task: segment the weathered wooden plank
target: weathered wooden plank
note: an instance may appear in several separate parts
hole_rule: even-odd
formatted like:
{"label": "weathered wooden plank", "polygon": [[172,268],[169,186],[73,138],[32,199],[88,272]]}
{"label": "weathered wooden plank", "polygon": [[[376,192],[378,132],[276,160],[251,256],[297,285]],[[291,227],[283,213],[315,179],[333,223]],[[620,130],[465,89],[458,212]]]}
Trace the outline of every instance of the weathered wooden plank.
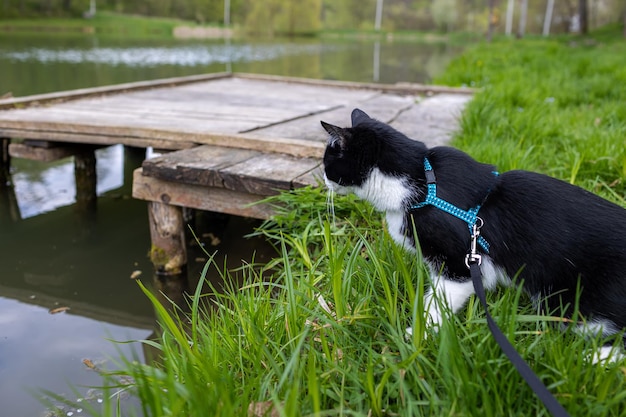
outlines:
{"label": "weathered wooden plank", "polygon": [[[230,106],[236,109],[245,108],[253,108],[259,110],[278,111],[278,110],[294,112],[323,110],[329,106],[341,104],[348,100],[371,95],[371,91],[365,91],[303,85],[296,85],[278,82],[267,82],[229,78],[180,87],[164,88],[91,98],[86,98],[79,101],[72,101],[45,108],[25,109],[20,113],[25,115],[50,113],[56,110],[69,109],[76,111],[84,111],[89,109],[115,111],[126,106],[139,107],[146,114],[152,109],[146,109],[145,104],[155,105],[162,104],[165,109],[179,110],[185,112],[202,113],[213,108],[202,103],[213,103],[225,107]],[[241,117],[245,117],[246,113],[235,113]]]}
{"label": "weathered wooden plank", "polygon": [[153,147],[157,149],[170,150],[177,150],[190,148],[196,146],[198,142],[193,141],[192,138],[178,138],[178,140],[169,140],[166,138],[144,137],[117,136],[90,134],[82,134],[71,132],[57,132],[41,130],[0,128],[0,137],[7,137],[59,142],[77,143],[81,143],[106,146],[110,145],[119,144],[142,148]]}
{"label": "weathered wooden plank", "polygon": [[[100,134],[104,132],[115,136],[128,135],[128,130],[142,130],[146,132],[164,130],[172,132],[201,133],[206,131],[217,132],[239,133],[316,113],[373,94],[369,91],[345,90],[325,87],[317,88],[308,85],[294,86],[287,83],[244,80],[230,78],[195,84],[191,90],[184,86],[127,93],[123,95],[113,95],[63,103],[45,108],[30,108],[0,112],[0,126],[15,129],[30,129],[35,130],[59,131],[89,134]],[[133,110],[124,107],[134,101]]]}
{"label": "weathered wooden plank", "polygon": [[463,87],[451,87],[402,82],[394,84],[370,83],[340,81],[334,80],[324,80],[294,77],[278,76],[262,74],[240,73],[233,73],[238,78],[271,81],[277,81],[288,82],[296,84],[305,84],[319,86],[325,86],[337,88],[369,90],[381,91],[396,94],[434,94],[445,93],[466,94],[470,95],[474,94],[477,90],[473,88]]}
{"label": "weathered wooden plank", "polygon": [[63,144],[58,142],[47,141],[37,140],[25,140],[24,139],[23,144],[34,147],[51,148],[62,146],[63,146]]}
{"label": "weathered wooden plank", "polygon": [[275,195],[281,190],[289,190],[293,188],[293,180],[314,169],[320,164],[320,160],[316,158],[296,158],[291,156],[271,153],[257,156],[238,164],[222,169],[220,172],[224,180],[224,187],[231,190],[242,191],[253,194],[264,195]]}
{"label": "weathered wooden plank", "polygon": [[97,182],[96,161],[95,148],[88,145],[82,145],[80,150],[74,156],[74,173],[76,188],[76,211],[84,215],[94,214],[97,208]]}
{"label": "weathered wooden plank", "polygon": [[159,87],[181,85],[187,83],[192,83],[227,77],[232,77],[232,73],[214,73],[210,74],[206,74],[145,81],[126,83],[107,86],[89,88],[35,95],[21,97],[9,98],[0,100],[0,110],[15,108],[21,108],[27,106],[41,105],[64,102],[65,101],[101,95],[122,93],[128,91],[134,91]]}
{"label": "weathered wooden plank", "polygon": [[159,132],[152,135],[145,131],[135,132],[145,134],[145,136],[139,137],[103,135],[78,134],[73,132],[53,132],[0,128],[0,137],[9,137],[75,143],[83,143],[101,145],[121,144],[136,147],[151,147],[164,150],[176,150],[192,148],[200,144],[215,145],[243,149],[247,149],[288,154],[299,157],[320,157],[324,150],[324,144],[292,138],[266,137],[259,137],[248,134],[244,135],[232,134],[216,134],[212,133],[194,134],[172,133],[168,136],[168,132]]}
{"label": "weathered wooden plank", "polygon": [[167,204],[235,215],[252,218],[269,219],[274,212],[271,205],[259,203],[265,196],[233,191],[219,188],[165,181],[143,175],[141,167],[133,172],[133,197],[142,200],[161,202]]}
{"label": "weathered wooden plank", "polygon": [[100,87],[88,88],[29,96],[0,99],[0,109],[6,109],[34,105],[42,105],[50,103],[57,103],[81,98],[120,93],[139,90],[199,83],[212,79],[229,78],[246,79],[262,81],[276,81],[287,82],[291,84],[301,84],[324,87],[330,87],[344,89],[366,89],[402,94],[445,93],[472,94],[477,90],[469,88],[457,88],[409,83],[387,84],[347,82],[343,81],[310,79],[294,77],[287,77],[258,74],[236,73],[228,73],[224,72],[144,81],[127,83]]}
{"label": "weathered wooden plank", "polygon": [[[318,183],[312,172],[321,165],[320,158],[300,158],[278,153],[263,153],[256,151],[213,146],[201,146],[196,148],[180,151],[143,161],[143,175],[166,181],[177,182],[221,188],[261,195],[273,195],[279,190],[288,190],[296,187]],[[316,175],[321,174],[316,171]]]}
{"label": "weathered wooden plank", "polygon": [[320,159],[319,165],[307,172],[295,178],[292,182],[292,189],[308,186],[317,186],[323,183],[323,178],[324,174],[323,165]]}
{"label": "weathered wooden plank", "polygon": [[197,144],[208,144],[286,153],[299,156],[321,156],[325,137],[319,126],[319,119],[342,125],[349,121],[349,114],[353,107],[362,107],[374,117],[387,121],[394,120],[405,104],[410,102],[412,96],[402,97],[396,94],[380,94],[384,89],[378,84],[376,89],[358,89],[359,83],[320,83],[299,79],[269,77],[251,78],[230,77],[167,88],[159,88],[71,101],[44,108],[0,111],[0,136],[101,144],[122,144],[144,147],[150,146],[161,149],[185,149]]}
{"label": "weathered wooden plank", "polygon": [[[253,137],[220,131],[229,130],[228,123],[221,123],[215,120],[192,124],[185,120],[149,123],[149,119],[144,121],[145,127],[137,126],[136,122],[125,124],[112,124],[124,122],[119,120],[109,120],[110,124],[106,125],[101,125],[94,123],[90,125],[81,125],[58,122],[47,122],[40,119],[35,129],[32,121],[4,121],[0,122],[5,127],[0,129],[0,133],[16,137],[36,139],[50,139],[64,141],[75,141],[100,144],[113,144],[120,143],[143,147],[152,146],[167,149],[178,149],[189,147],[187,144],[177,145],[173,143],[168,144],[164,142],[186,142],[216,144],[238,147],[273,147],[279,151],[283,148],[284,152],[300,154],[310,147],[307,142],[299,139],[284,140],[259,136]],[[294,144],[295,149],[291,151],[283,146],[288,143]],[[96,122],[104,124],[105,120],[100,120]],[[274,146],[271,142],[278,142],[278,146]],[[142,141],[149,142],[142,145]]]}
{"label": "weathered wooden plank", "polygon": [[452,94],[439,94],[425,99],[420,102],[406,111],[399,114],[397,118],[391,122],[392,126],[402,132],[410,138],[422,141],[430,147],[442,145],[448,142],[456,129],[458,129],[458,120],[466,103],[471,99],[471,97],[462,95]]}
{"label": "weathered wooden plank", "polygon": [[167,181],[184,182],[184,183],[224,188],[223,179],[220,172],[221,169],[240,163],[260,154],[258,151],[247,150],[214,146],[200,146],[195,148],[171,153],[166,155],[144,161],[142,165],[144,175]]}
{"label": "weathered wooden plank", "polygon": [[353,108],[360,108],[365,111],[372,117],[388,123],[395,119],[399,114],[416,104],[417,96],[404,96],[376,93],[347,103],[343,106],[334,108],[298,119],[259,129],[248,133],[253,136],[257,135],[267,137],[277,136],[281,137],[303,139],[325,143],[327,136],[326,132],[321,128],[320,120],[340,126],[350,126],[350,114]]}
{"label": "weathered wooden plank", "polygon": [[46,147],[34,146],[30,146],[24,143],[11,143],[9,146],[9,152],[12,157],[32,160],[44,162],[50,162],[69,157],[73,155],[78,151],[75,147],[67,146]]}
{"label": "weathered wooden plank", "polygon": [[248,134],[242,135],[233,134],[231,135],[223,135],[207,133],[206,134],[193,136],[194,141],[199,144],[215,145],[266,152],[280,153],[297,157],[321,157],[324,151],[325,145],[324,143],[302,140],[295,138],[273,137],[267,137]]}

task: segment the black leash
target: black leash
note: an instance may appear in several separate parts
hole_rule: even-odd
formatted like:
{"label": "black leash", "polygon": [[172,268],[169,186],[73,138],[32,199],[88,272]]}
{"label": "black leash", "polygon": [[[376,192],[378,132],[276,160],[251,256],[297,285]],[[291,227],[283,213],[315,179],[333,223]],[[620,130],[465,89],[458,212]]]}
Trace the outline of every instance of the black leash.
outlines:
{"label": "black leash", "polygon": [[474,226],[472,234],[472,242],[470,254],[466,257],[466,264],[469,268],[475,292],[484,309],[488,326],[494,338],[502,350],[529,386],[539,398],[554,417],[571,417],[568,413],[550,392],[547,388],[512,345],[496,324],[489,312],[484,287],[482,281],[482,275],[480,267],[481,261],[481,257],[476,250],[476,242],[480,233],[479,229],[482,224],[482,219],[479,226]]}

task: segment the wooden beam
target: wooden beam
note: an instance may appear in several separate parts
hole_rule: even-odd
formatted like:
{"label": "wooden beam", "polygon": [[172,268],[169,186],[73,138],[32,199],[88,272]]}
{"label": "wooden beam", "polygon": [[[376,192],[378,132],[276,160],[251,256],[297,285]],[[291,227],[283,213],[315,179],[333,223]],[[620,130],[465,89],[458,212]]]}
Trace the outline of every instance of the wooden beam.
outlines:
{"label": "wooden beam", "polygon": [[235,72],[232,76],[237,78],[283,82],[307,85],[366,90],[379,91],[387,93],[400,94],[420,94],[454,93],[461,94],[473,94],[479,90],[467,87],[452,87],[402,82],[394,84],[365,83],[361,82],[353,82],[330,80],[313,79],[296,77],[276,76],[272,75],[243,73]]}
{"label": "wooden beam", "polygon": [[169,87],[221,78],[232,77],[231,73],[223,73],[215,73],[162,79],[127,83],[98,87],[80,89],[19,97],[0,99],[0,110],[16,108],[20,108],[58,103],[82,98],[100,96],[121,93],[131,91],[137,91],[161,87]]}
{"label": "wooden beam", "polygon": [[69,146],[44,147],[36,146],[30,146],[24,143],[11,143],[9,147],[9,152],[12,157],[44,162],[50,162],[55,161],[72,156],[79,152],[78,148]]}
{"label": "wooden beam", "polygon": [[83,98],[103,96],[113,94],[164,87],[168,87],[231,77],[272,81],[279,81],[310,85],[373,90],[401,94],[419,94],[449,92],[464,94],[473,94],[477,90],[470,88],[459,88],[411,83],[384,84],[370,83],[349,82],[277,76],[258,74],[222,72],[197,75],[127,83],[98,87],[80,89],[19,97],[11,97],[0,100],[0,110],[54,104]]}
{"label": "wooden beam", "polygon": [[156,149],[169,150],[174,150],[187,149],[198,145],[194,141],[181,139],[175,140],[150,137],[135,137],[127,135],[118,136],[75,132],[44,130],[35,130],[24,128],[0,127],[0,137],[20,138],[44,141],[75,143],[82,143],[107,146],[118,144],[143,148],[152,147]]}
{"label": "wooden beam", "polygon": [[143,175],[141,167],[134,171],[132,197],[138,199],[197,209],[260,219],[269,219],[274,212],[272,205],[259,203],[266,196],[234,191],[221,188],[165,181]]}
{"label": "wooden beam", "polygon": [[0,133],[2,137],[26,138],[31,139],[73,143],[83,143],[105,145],[123,144],[128,146],[169,150],[189,149],[201,144],[225,146],[233,148],[282,153],[302,157],[322,157],[326,143],[290,138],[268,137],[252,134],[187,133],[183,132],[173,132],[136,128],[132,132],[133,136],[128,135],[128,128],[122,128],[116,133],[113,128],[109,128],[110,134],[102,135],[97,132],[102,129],[97,127],[85,126],[79,131],[73,131],[55,130],[55,126],[38,123],[40,130],[30,130],[27,123],[3,121],[4,128],[0,128]]}
{"label": "wooden beam", "polygon": [[74,155],[74,170],[76,190],[76,208],[79,213],[87,214],[95,212],[97,207],[97,197],[96,188],[97,184],[96,163],[95,148],[88,146],[83,146],[83,148]]}
{"label": "wooden beam", "polygon": [[0,187],[0,223],[5,231],[10,228],[10,224],[19,222],[21,220],[21,215],[14,187],[10,186]]}

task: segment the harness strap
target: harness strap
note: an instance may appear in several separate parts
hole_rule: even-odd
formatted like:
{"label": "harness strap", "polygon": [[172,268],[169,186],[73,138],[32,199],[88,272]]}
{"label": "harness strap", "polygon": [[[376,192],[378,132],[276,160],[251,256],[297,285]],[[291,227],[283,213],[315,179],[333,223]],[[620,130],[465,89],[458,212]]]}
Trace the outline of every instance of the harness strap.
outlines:
{"label": "harness strap", "polygon": [[[481,205],[465,210],[462,209],[444,200],[437,196],[437,192],[436,177],[430,162],[426,156],[424,159],[424,167],[427,184],[427,195],[424,201],[414,205],[410,208],[415,209],[419,209],[429,205],[433,206],[466,222],[471,233],[477,222],[478,215]],[[489,253],[489,244],[482,236],[478,236],[478,243],[486,253]]]}

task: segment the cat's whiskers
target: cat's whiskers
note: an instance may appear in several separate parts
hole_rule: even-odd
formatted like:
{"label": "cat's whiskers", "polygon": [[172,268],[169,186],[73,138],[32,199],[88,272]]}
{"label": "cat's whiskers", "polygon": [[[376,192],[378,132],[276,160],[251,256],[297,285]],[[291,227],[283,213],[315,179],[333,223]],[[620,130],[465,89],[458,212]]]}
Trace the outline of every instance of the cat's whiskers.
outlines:
{"label": "cat's whiskers", "polygon": [[330,188],[328,188],[327,192],[326,203],[327,207],[327,211],[331,218],[333,227],[334,226],[336,226],[335,210],[334,205],[334,191]]}

